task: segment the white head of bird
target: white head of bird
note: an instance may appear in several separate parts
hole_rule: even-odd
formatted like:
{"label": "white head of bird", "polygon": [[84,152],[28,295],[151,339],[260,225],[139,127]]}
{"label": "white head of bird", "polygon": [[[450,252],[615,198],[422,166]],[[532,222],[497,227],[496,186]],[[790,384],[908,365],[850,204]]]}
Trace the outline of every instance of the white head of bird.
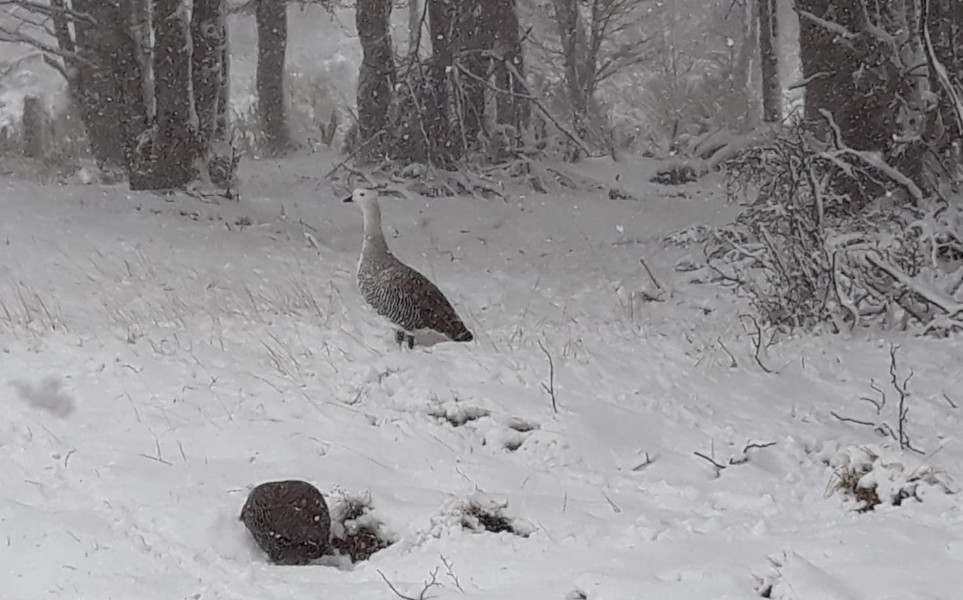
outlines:
{"label": "white head of bird", "polygon": [[364,188],[356,188],[349,197],[344,199],[344,203],[357,203],[363,212],[367,212],[372,208],[378,208],[378,192],[375,190]]}
{"label": "white head of bird", "polygon": [[378,200],[378,191],[365,188],[355,188],[351,195],[343,200],[344,203],[355,203],[361,208],[363,215],[365,249],[379,249],[388,250],[384,240],[381,225],[381,212]]}

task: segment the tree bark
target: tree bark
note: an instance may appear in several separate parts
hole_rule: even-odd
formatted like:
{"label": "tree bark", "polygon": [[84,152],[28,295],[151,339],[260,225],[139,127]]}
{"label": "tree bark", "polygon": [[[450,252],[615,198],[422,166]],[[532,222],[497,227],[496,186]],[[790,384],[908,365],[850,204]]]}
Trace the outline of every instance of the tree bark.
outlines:
{"label": "tree bark", "polygon": [[415,61],[419,55],[420,48],[422,23],[424,0],[409,0],[408,15],[408,53]]}
{"label": "tree bark", "polygon": [[92,154],[101,165],[128,167],[132,164],[137,138],[146,127],[147,117],[142,91],[142,72],[137,60],[137,48],[128,26],[127,16],[118,5],[100,0],[72,0],[72,10],[90,16],[96,24],[80,19],[73,20],[74,39],[69,41],[70,32],[63,22],[55,26],[61,44],[72,45],[84,62],[68,66],[68,84],[73,98],[77,103],[88,134]]}
{"label": "tree bark", "polygon": [[167,189],[183,187],[197,177],[197,162],[201,155],[192,81],[192,45],[188,7],[183,0],[154,0],[152,14],[154,26],[154,70],[157,84],[156,101],[157,110],[156,123],[149,163],[146,170],[137,170],[130,174],[131,189]]}
{"label": "tree bark", "polygon": [[225,134],[224,122],[227,81],[225,61],[227,57],[226,9],[224,0],[195,0],[191,17],[191,36],[193,44],[193,50],[191,62],[194,97],[198,120],[198,144],[206,150],[214,139]]}
{"label": "tree bark", "polygon": [[130,0],[128,19],[130,30],[135,46],[135,55],[136,61],[141,71],[141,93],[148,123],[153,120],[156,112],[155,101],[155,83],[153,71],[153,60],[151,10],[151,0]]}
{"label": "tree bark", "polygon": [[778,69],[778,51],[776,43],[778,33],[776,0],[756,0],[758,11],[758,34],[760,57],[762,91],[763,101],[763,117],[765,122],[779,122],[782,117],[782,92]]}
{"label": "tree bark", "polygon": [[495,86],[499,90],[496,101],[496,120],[499,124],[512,126],[519,137],[528,126],[531,109],[530,103],[525,97],[527,93],[525,82],[519,77],[524,77],[525,69],[523,51],[520,34],[520,26],[517,14],[516,0],[497,0],[493,2],[495,14],[492,18],[494,48],[497,61],[494,66]]}
{"label": "tree bark", "polygon": [[282,155],[291,148],[291,140],[287,122],[284,84],[285,74],[285,61],[287,41],[287,26],[286,3],[282,0],[257,0],[255,13],[258,35],[258,57],[256,77],[256,85],[258,101],[258,113],[265,136],[268,152],[274,155]]}
{"label": "tree bark", "polygon": [[358,128],[359,137],[358,141],[365,157],[370,157],[382,154],[384,150],[383,143],[375,140],[376,137],[384,140],[388,124],[388,112],[391,102],[395,79],[395,71],[392,42],[389,29],[392,4],[391,0],[358,0],[356,7],[356,25],[363,51],[363,58],[359,74],[357,99],[359,123]]}
{"label": "tree bark", "polygon": [[424,115],[425,131],[428,143],[428,159],[439,159],[446,162],[454,158],[451,130],[448,118],[449,100],[448,73],[453,64],[454,47],[453,32],[455,17],[451,3],[447,0],[425,0],[428,4],[428,21],[432,51],[425,89],[431,96],[422,99]]}
{"label": "tree bark", "polygon": [[826,120],[821,111],[828,111],[833,115],[845,142],[853,148],[869,150],[883,150],[892,137],[893,126],[885,122],[885,112],[880,105],[887,103],[892,96],[884,98],[877,92],[868,93],[875,83],[856,76],[863,63],[860,50],[850,37],[841,35],[839,31],[827,27],[823,22],[835,24],[849,32],[859,32],[856,4],[861,0],[799,0],[797,9],[815,16],[818,21],[800,13],[800,57],[806,83],[805,100],[805,118],[825,129]]}
{"label": "tree bark", "polygon": [[485,112],[485,94],[491,62],[490,51],[494,45],[494,24],[496,0],[461,0],[455,3],[455,17],[453,41],[458,57],[458,65],[471,75],[458,72],[458,89],[460,97],[456,106],[459,115],[462,155],[477,147],[479,134],[484,130]]}
{"label": "tree bark", "polygon": [[566,85],[571,106],[573,124],[576,134],[583,139],[587,136],[587,122],[593,93],[595,88],[594,75],[594,65],[589,65],[588,56],[588,38],[579,13],[579,5],[577,0],[554,0],[556,21],[559,31],[564,61]]}

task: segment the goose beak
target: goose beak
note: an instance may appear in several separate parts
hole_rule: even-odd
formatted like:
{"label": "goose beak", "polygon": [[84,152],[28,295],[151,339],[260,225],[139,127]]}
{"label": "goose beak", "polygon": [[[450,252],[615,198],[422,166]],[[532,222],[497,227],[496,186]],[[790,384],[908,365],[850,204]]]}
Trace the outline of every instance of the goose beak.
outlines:
{"label": "goose beak", "polygon": [[349,196],[343,199],[343,203],[352,203],[353,201],[352,196]]}

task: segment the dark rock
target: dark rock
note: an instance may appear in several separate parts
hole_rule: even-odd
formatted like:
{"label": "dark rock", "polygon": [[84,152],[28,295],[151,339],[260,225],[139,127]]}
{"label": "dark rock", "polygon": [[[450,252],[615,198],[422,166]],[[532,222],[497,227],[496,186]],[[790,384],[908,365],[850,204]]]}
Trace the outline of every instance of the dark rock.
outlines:
{"label": "dark rock", "polygon": [[272,562],[284,565],[301,565],[321,557],[328,551],[331,522],[327,505],[321,492],[311,484],[303,481],[291,480],[262,483],[250,492],[239,518],[250,532],[259,546],[269,557]]}

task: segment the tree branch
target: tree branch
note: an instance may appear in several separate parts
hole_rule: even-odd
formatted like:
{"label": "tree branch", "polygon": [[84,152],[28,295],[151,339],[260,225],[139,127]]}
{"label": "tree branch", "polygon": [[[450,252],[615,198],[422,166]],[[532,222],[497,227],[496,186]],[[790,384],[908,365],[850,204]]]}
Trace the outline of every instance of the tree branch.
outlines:
{"label": "tree branch", "polygon": [[[84,64],[90,66],[94,65],[74,52],[67,51],[41,41],[33,37],[0,25],[0,41],[15,43],[23,43],[32,46],[47,55],[52,55],[61,57],[67,62]],[[57,69],[66,76],[66,71],[61,68]]]}
{"label": "tree branch", "polygon": [[82,23],[95,27],[100,24],[88,14],[76,11],[66,7],[61,3],[55,3],[50,5],[32,0],[0,0],[0,6],[18,6],[30,12],[43,15],[49,17],[66,17],[70,20],[75,22]]}

